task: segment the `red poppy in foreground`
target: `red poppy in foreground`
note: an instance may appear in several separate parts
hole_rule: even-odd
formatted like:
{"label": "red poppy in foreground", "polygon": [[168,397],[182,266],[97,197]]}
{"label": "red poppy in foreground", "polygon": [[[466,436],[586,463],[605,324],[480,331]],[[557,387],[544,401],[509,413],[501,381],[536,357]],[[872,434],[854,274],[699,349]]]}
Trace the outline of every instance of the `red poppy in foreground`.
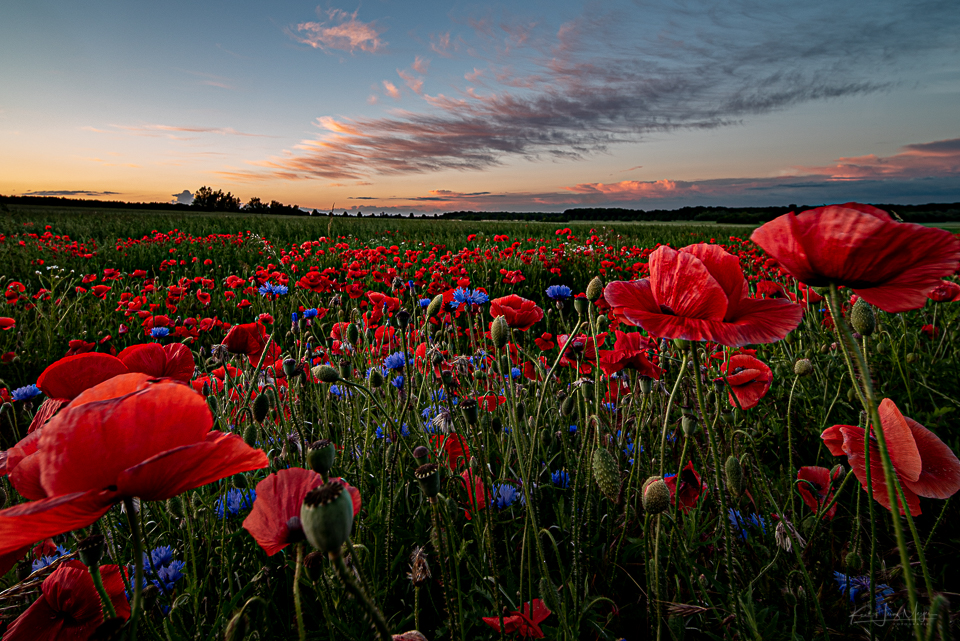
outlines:
{"label": "red poppy in foreground", "polygon": [[[503,632],[509,634],[518,632],[521,637],[546,638],[539,626],[539,624],[548,618],[552,613],[540,599],[533,599],[532,603],[524,603],[521,611],[513,611],[511,615],[503,617],[504,627]],[[496,631],[500,632],[500,621],[498,616],[492,617],[481,617],[483,621]]]}
{"label": "red poppy in foreground", "polygon": [[616,330],[616,340],[613,350],[600,350],[600,366],[604,373],[608,376],[627,368],[636,370],[641,375],[658,380],[662,372],[661,368],[651,363],[647,358],[646,351],[654,347],[653,341],[638,332],[626,333]]}
{"label": "red poppy in foreground", "polygon": [[86,353],[64,357],[48,366],[41,374],[37,381],[37,386],[47,397],[34,417],[28,429],[29,434],[52,418],[62,407],[88,389],[113,377],[130,372],[127,366],[115,356],[98,353]]}
{"label": "red poppy in foreground", "polygon": [[[946,499],[960,490],[960,460],[934,433],[910,418],[902,415],[891,399],[884,399],[878,408],[883,432],[893,465],[912,517],[921,514],[919,497]],[[845,455],[863,488],[867,487],[864,454],[864,429],[858,426],[834,425],[823,432],[821,436],[833,456]],[[870,455],[873,496],[882,506],[891,509],[880,453],[872,434],[870,440]]]}
{"label": "red poppy in foreground", "polygon": [[800,281],[811,286],[843,285],[851,288],[869,303],[887,312],[900,312],[923,307],[929,293],[940,283],[940,279],[955,272],[960,262],[960,241],[950,232],[917,224],[896,222],[889,214],[877,208],[855,202],[807,210],[799,214],[789,213],[770,221],[753,232],[750,239],[777,260],[783,269]]}
{"label": "red poppy in foreground", "polygon": [[172,343],[162,346],[156,343],[149,343],[131,346],[121,351],[118,357],[128,368],[132,372],[141,372],[157,378],[167,377],[184,382],[189,382],[193,376],[195,365],[193,354],[187,346],[180,343]]}
{"label": "red poppy in foreground", "polygon": [[[74,560],[62,564],[42,582],[40,597],[7,628],[3,635],[4,641],[55,641],[64,639],[87,640],[103,621],[101,601],[88,570],[80,561]],[[124,592],[124,585],[118,566],[114,565],[99,566],[103,584],[118,616],[124,619],[130,618],[131,609]]]}
{"label": "red poppy in foreground", "polygon": [[747,354],[736,354],[731,357],[729,363],[721,364],[721,371],[727,373],[727,381],[729,385],[728,395],[731,406],[736,407],[738,402],[742,409],[754,408],[767,392],[771,385],[773,377],[772,371],[765,363]]}
{"label": "red poppy in foreground", "polygon": [[681,510],[685,513],[695,506],[701,497],[707,494],[707,484],[701,481],[701,478],[694,468],[693,462],[689,461],[680,474],[679,490],[677,486],[677,476],[673,474],[664,475],[664,480],[670,492],[672,505],[678,497]]}
{"label": "red poppy in foreground", "polygon": [[[312,470],[296,467],[278,471],[259,482],[256,487],[256,498],[251,511],[243,522],[243,527],[251,534],[267,555],[272,556],[290,544],[304,540],[302,530],[291,529],[291,519],[295,517],[299,520],[301,507],[308,492],[324,484],[321,475]],[[340,478],[334,477],[328,481],[341,483],[349,493],[353,502],[354,518],[359,513],[362,503],[359,491]]]}
{"label": "red poppy in foreground", "polygon": [[20,479],[14,486],[23,493],[23,485],[42,492],[46,498],[0,510],[0,556],[35,541],[90,525],[121,499],[136,497],[146,501],[159,501],[234,474],[266,467],[269,461],[263,451],[247,446],[239,436],[211,430],[213,419],[204,398],[188,386],[166,379],[157,381],[141,373],[121,375],[87,390],[40,430],[36,451],[20,461],[10,474]]}
{"label": "red poppy in foreground", "polygon": [[[810,509],[816,513],[833,500],[833,493],[830,488],[832,482],[838,479],[842,471],[838,467],[831,478],[831,471],[826,468],[818,466],[804,466],[798,469],[797,478],[797,488],[803,500]],[[824,518],[831,519],[835,516],[837,505],[835,504],[825,513]]]}
{"label": "red poppy in foreground", "polygon": [[543,311],[535,302],[521,297],[515,294],[491,300],[490,313],[493,318],[504,316],[509,327],[523,331],[527,330],[543,318]]}
{"label": "red poppy in foreground", "polygon": [[751,297],[738,259],[716,245],[697,244],[684,247],[678,251],[666,246],[659,247],[649,258],[649,278],[637,281],[616,281],[608,284],[604,291],[605,300],[615,309],[616,315],[630,324],[640,326],[654,336],[670,339],[677,338],[697,341],[709,340],[728,346],[738,347],[753,343],[768,343],[780,340],[799,325],[803,315],[802,307],[782,299],[756,299]]}
{"label": "red poppy in foreground", "polygon": [[955,302],[960,301],[960,284],[952,281],[946,281],[942,281],[928,294],[928,298],[936,302]]}

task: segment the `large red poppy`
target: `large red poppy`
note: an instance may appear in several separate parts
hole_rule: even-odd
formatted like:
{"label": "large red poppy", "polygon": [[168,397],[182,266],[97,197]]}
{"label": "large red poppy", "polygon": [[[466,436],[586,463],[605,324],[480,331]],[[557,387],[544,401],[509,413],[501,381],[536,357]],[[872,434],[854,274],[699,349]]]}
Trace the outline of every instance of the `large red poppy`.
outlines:
{"label": "large red poppy", "polygon": [[265,350],[268,338],[264,325],[258,322],[236,325],[231,328],[223,340],[223,344],[231,353],[240,354],[247,356],[251,365],[257,366],[262,358],[265,363],[274,361],[279,357],[282,350],[275,342],[271,342],[271,346],[265,355]]}
{"label": "large red poppy", "polygon": [[695,506],[701,497],[707,494],[707,484],[701,481],[701,477],[694,468],[693,462],[689,461],[680,473],[679,490],[675,474],[665,475],[664,481],[670,492],[672,505],[678,499],[681,510],[685,513]]}
{"label": "large red poppy", "polygon": [[[898,478],[911,514],[915,516],[921,513],[918,496],[945,499],[960,491],[960,460],[934,433],[910,418],[902,415],[893,401],[884,398],[879,407],[881,425],[895,473]],[[836,456],[846,455],[854,473],[865,490],[867,486],[864,453],[864,429],[858,426],[834,425],[824,431],[821,436],[830,452]],[[880,453],[872,434],[870,440],[870,455],[873,496],[884,507],[891,509]]]}
{"label": "large red poppy", "polygon": [[157,378],[167,377],[184,382],[189,382],[193,376],[195,365],[193,354],[187,346],[180,343],[173,343],[162,346],[156,343],[147,343],[128,347],[119,353],[118,357],[128,368],[132,372],[141,372]]}
{"label": "large red poppy", "polygon": [[[534,599],[530,602],[524,603],[521,611],[513,611],[511,615],[503,617],[504,627],[503,632],[509,634],[518,632],[521,637],[545,638],[544,634],[538,625],[548,618],[552,613],[540,599]],[[500,632],[500,617],[495,616],[491,617],[482,617],[482,620],[495,630]]]}
{"label": "large red poppy", "polygon": [[[265,552],[271,556],[299,539],[292,535],[288,525],[291,518],[300,516],[301,507],[308,492],[324,484],[321,475],[316,472],[302,468],[296,467],[281,470],[270,475],[256,485],[256,498],[251,511],[243,522],[243,527],[250,533]],[[362,503],[359,491],[340,478],[334,476],[328,482],[338,482],[345,486],[352,499],[354,518],[359,513]]]}
{"label": "large red poppy", "polygon": [[[3,635],[4,641],[54,641],[66,639],[77,640],[86,640],[103,621],[101,601],[88,570],[80,561],[74,560],[62,564],[42,582],[40,597],[7,628]],[[128,619],[132,610],[124,593],[124,585],[119,566],[105,565],[100,567],[103,585],[119,618]]]}
{"label": "large red poppy", "polygon": [[869,303],[888,312],[899,312],[923,307],[929,292],[940,283],[940,278],[953,274],[960,263],[960,241],[948,231],[895,221],[884,211],[867,205],[848,203],[807,210],[799,214],[789,213],[770,221],[753,232],[751,239],[779,262],[783,270],[810,286],[844,285],[850,287]]}
{"label": "large red poppy", "polygon": [[509,327],[523,331],[527,330],[543,318],[543,311],[535,302],[521,297],[515,294],[490,300],[490,313],[492,317],[504,316]]}
{"label": "large red poppy", "polygon": [[[840,477],[841,471],[838,467],[831,478],[831,471],[826,468],[818,466],[804,466],[798,469],[797,478],[797,488],[803,500],[810,509],[816,513],[833,500],[833,493],[830,489],[831,483]],[[835,516],[837,505],[835,504],[825,513],[824,518],[831,519]]]}
{"label": "large red poppy", "polygon": [[655,379],[659,379],[662,372],[661,368],[651,363],[646,355],[646,351],[654,347],[653,341],[638,332],[626,333],[616,330],[616,340],[613,350],[600,350],[600,367],[607,376],[611,375],[626,368],[637,370],[639,374]]}
{"label": "large red poppy", "polygon": [[693,340],[710,340],[728,346],[741,346],[753,343],[768,343],[780,340],[799,325],[803,312],[800,306],[781,299],[751,299],[738,259],[716,245],[696,244],[676,250],[663,245],[651,254],[649,260],[649,278],[637,281],[618,281],[607,284],[604,293],[605,299],[627,323],[641,327],[657,337]]}
{"label": "large red poppy", "polygon": [[736,354],[731,357],[729,363],[721,364],[721,371],[727,373],[727,381],[729,385],[728,395],[731,406],[736,407],[738,401],[742,409],[754,408],[770,388],[773,378],[772,370],[766,364],[750,355],[746,354]]}
{"label": "large red poppy", "polygon": [[36,451],[20,460],[10,475],[19,477],[15,485],[22,493],[26,487],[47,497],[0,511],[0,555],[41,539],[90,525],[120,499],[136,497],[149,501],[165,500],[193,488],[245,471],[266,467],[269,461],[263,451],[247,446],[239,436],[210,430],[213,420],[204,398],[188,386],[166,379],[158,381],[142,373],[120,375],[84,392],[40,430]]}

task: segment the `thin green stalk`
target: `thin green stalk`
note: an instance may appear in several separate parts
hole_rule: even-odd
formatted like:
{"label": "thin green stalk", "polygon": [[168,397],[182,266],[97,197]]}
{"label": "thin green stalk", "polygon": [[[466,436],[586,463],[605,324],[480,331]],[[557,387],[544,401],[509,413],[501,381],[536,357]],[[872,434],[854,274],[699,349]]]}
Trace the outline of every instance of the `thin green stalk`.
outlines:
{"label": "thin green stalk", "polygon": [[356,582],[355,578],[348,568],[339,552],[333,552],[328,555],[339,577],[347,589],[357,600],[370,616],[382,641],[392,641],[392,637],[382,614]]}
{"label": "thin green stalk", "polygon": [[131,641],[136,641],[138,621],[142,607],[142,585],[144,581],[143,556],[142,543],[140,535],[139,521],[135,513],[133,498],[125,497],[123,501],[133,542],[135,561],[135,571],[131,612],[129,623],[130,637]]}
{"label": "thin green stalk", "polygon": [[94,563],[87,567],[101,600],[103,611],[103,619],[114,618],[117,616],[115,609],[109,596],[104,587],[98,563]]}
{"label": "thin green stalk", "polygon": [[306,637],[306,633],[303,621],[300,587],[300,581],[303,567],[304,551],[304,544],[301,542],[296,544],[296,563],[294,577],[293,591],[295,611],[298,633],[298,637],[300,641],[305,641]]}

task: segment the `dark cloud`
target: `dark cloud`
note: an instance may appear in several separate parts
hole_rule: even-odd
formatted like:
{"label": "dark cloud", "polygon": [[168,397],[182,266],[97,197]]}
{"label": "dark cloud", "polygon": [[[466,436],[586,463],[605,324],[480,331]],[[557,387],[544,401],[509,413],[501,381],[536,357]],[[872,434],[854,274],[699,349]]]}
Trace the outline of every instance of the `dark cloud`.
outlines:
{"label": "dark cloud", "polygon": [[181,192],[177,194],[173,194],[173,199],[172,203],[177,204],[183,204],[188,205],[192,204],[194,198],[193,194],[190,190],[186,189]]}
{"label": "dark cloud", "polygon": [[[320,118],[318,124],[327,131],[318,139],[303,141],[293,152],[257,164],[262,168],[247,173],[287,179],[355,179],[376,174],[422,173],[448,169],[478,170],[518,157],[536,160],[580,158],[608,150],[613,145],[641,140],[650,133],[684,129],[707,129],[733,124],[744,118],[804,103],[884,91],[903,79],[932,52],[956,51],[960,15],[954,2],[846,4],[742,0],[720,5],[697,0],[678,2],[668,7],[621,7],[587,15],[550,30],[543,26],[516,28],[518,21],[466,20],[476,31],[478,57],[485,55],[492,73],[471,75],[476,84],[455,89],[453,96],[423,94],[423,112],[402,112],[383,118]],[[485,41],[501,43],[484,48]],[[450,46],[440,48],[451,56]]]}
{"label": "dark cloud", "polygon": [[21,194],[27,196],[55,196],[59,197],[88,196],[95,197],[111,195],[119,195],[121,192],[86,190],[44,190],[40,191],[28,191]]}

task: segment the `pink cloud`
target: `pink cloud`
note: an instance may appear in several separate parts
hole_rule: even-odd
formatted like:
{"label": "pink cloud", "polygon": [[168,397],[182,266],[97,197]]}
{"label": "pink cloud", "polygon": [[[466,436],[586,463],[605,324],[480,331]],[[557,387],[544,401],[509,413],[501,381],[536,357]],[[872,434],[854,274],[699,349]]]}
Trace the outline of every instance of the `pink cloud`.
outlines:
{"label": "pink cloud", "polygon": [[290,35],[300,42],[319,49],[333,49],[347,51],[352,53],[358,49],[370,53],[376,52],[384,47],[386,43],[379,39],[384,30],[379,29],[372,23],[365,23],[357,20],[357,11],[350,13],[337,9],[328,9],[326,21],[301,23],[296,26],[298,34],[287,31]]}
{"label": "pink cloud", "polygon": [[391,97],[395,99],[399,100],[401,96],[400,92],[397,88],[393,83],[383,79],[383,84],[385,92]]}
{"label": "pink cloud", "polygon": [[429,67],[430,61],[418,55],[415,58],[413,65],[413,69],[419,73],[425,75],[427,72]]}
{"label": "pink cloud", "polygon": [[614,202],[621,201],[634,201],[639,199],[652,198],[676,197],[678,190],[686,190],[685,183],[669,180],[660,180],[656,181],[622,181],[614,183],[583,183],[573,186],[563,188],[569,191],[587,196],[594,196],[606,201]]}
{"label": "pink cloud", "polygon": [[397,73],[405,82],[408,87],[417,94],[421,96],[424,81],[423,80],[404,70],[398,70]]}
{"label": "pink cloud", "polygon": [[447,33],[434,36],[431,37],[431,42],[430,49],[435,53],[443,57],[451,58],[451,39],[450,34],[448,31]]}
{"label": "pink cloud", "polygon": [[834,180],[856,180],[868,178],[911,178],[935,176],[955,176],[960,174],[960,138],[903,146],[901,152],[887,157],[880,157],[872,154],[854,157],[840,157],[834,165],[822,166],[800,166],[792,168],[797,174],[826,176]]}

